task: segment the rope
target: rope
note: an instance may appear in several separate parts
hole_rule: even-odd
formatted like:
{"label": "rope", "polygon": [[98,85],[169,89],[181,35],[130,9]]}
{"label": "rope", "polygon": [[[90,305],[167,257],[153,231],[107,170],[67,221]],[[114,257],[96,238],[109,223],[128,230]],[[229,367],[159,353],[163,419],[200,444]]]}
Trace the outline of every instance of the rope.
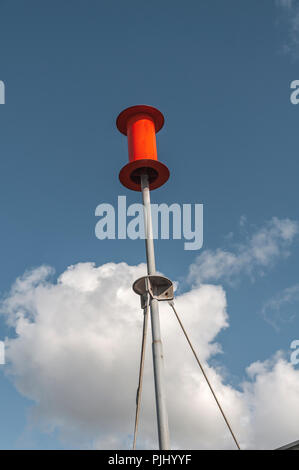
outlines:
{"label": "rope", "polygon": [[136,442],[139,419],[140,409],[143,378],[144,365],[145,357],[146,342],[147,332],[148,319],[149,305],[149,296],[147,293],[147,298],[146,305],[144,309],[143,330],[142,338],[141,353],[140,359],[139,376],[137,392],[136,399],[136,405],[135,424],[134,429],[133,450],[137,449],[136,448]]}
{"label": "rope", "polygon": [[231,434],[238,449],[239,450],[241,450],[238,442],[235,436],[223,410],[210,383],[203,367],[194,349],[185,329],[182,323],[174,306],[174,305],[173,301],[168,301],[169,304],[172,308],[180,325],[185,336],[189,344],[192,351],[199,366],[210,389],[222,415],[229,430]]}

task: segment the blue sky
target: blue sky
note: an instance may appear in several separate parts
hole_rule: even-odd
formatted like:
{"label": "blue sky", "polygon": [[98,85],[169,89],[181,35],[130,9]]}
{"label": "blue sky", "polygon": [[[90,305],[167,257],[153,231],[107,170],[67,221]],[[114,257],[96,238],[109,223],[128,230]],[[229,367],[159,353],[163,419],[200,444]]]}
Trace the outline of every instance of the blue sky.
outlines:
{"label": "blue sky", "polygon": [[[226,294],[230,328],[219,327],[218,341],[224,352],[209,358],[210,367],[225,369],[225,381],[238,390],[246,375],[245,370],[251,363],[266,361],[281,349],[289,359],[291,342],[299,337],[298,296],[282,302],[285,290],[298,284],[298,141],[299,107],[290,104],[290,83],[298,78],[299,38],[294,34],[299,2],[288,2],[231,0],[142,2],[57,1],[10,1],[0,0],[0,78],[6,85],[6,104],[0,106],[1,202],[1,252],[0,291],[3,299],[17,278],[30,269],[46,265],[55,268],[51,283],[71,265],[94,261],[98,267],[110,262],[125,262],[133,266],[145,261],[144,242],[127,240],[98,240],[94,235],[96,206],[103,202],[116,204],[118,195],[126,195],[129,203],[140,202],[140,194],[123,189],[118,180],[118,172],[127,160],[126,140],[115,128],[115,118],[122,109],[131,105],[143,103],[155,106],[165,114],[165,125],[158,137],[158,158],[169,166],[171,173],[169,183],[152,193],[152,202],[204,203],[204,247],[198,253],[184,250],[182,240],[159,240],[156,244],[157,266],[165,275],[179,282],[179,293],[188,292],[196,282],[188,278],[190,267],[207,250],[213,260],[217,251],[233,253],[239,260],[242,253],[251,253],[243,264],[225,264],[223,277],[206,276],[205,282],[222,285]],[[5,365],[0,367],[1,400],[0,405],[0,448],[63,448],[77,445],[66,430],[59,436],[59,426],[53,425],[54,432],[45,432],[28,415],[35,402],[20,386],[18,374],[8,379]],[[275,245],[264,264],[252,255],[252,238],[265,230]],[[0,320],[0,339],[17,337],[14,327],[8,326],[5,314]],[[273,219],[293,224],[285,238],[273,226]]]}

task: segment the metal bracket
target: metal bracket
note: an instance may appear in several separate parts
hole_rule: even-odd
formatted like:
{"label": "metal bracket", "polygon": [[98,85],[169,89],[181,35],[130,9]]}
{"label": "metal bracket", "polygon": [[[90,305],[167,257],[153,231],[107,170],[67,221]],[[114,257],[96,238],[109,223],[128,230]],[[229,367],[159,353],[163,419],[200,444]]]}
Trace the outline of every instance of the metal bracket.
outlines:
{"label": "metal bracket", "polygon": [[135,293],[141,296],[141,303],[142,309],[144,304],[144,298],[146,302],[147,294],[150,294],[151,298],[160,301],[169,301],[174,298],[174,294],[173,283],[167,278],[162,276],[154,275],[149,275],[140,278],[135,281],[133,285],[133,289]]}

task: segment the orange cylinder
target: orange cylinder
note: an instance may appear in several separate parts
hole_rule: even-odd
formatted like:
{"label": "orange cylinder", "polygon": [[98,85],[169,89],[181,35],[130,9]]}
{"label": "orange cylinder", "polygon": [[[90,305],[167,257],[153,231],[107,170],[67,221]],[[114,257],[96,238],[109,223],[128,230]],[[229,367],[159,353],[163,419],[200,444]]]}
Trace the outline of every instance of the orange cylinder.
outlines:
{"label": "orange cylinder", "polygon": [[127,131],[128,145],[129,161],[132,162],[141,159],[150,159],[157,160],[156,136],[155,129],[155,124],[152,118],[145,114],[137,114],[129,119],[127,123]]}
{"label": "orange cylinder", "polygon": [[124,109],[118,116],[116,122],[116,126],[121,133],[127,136],[128,144],[129,162],[121,170],[119,174],[120,182],[126,187],[135,191],[141,191],[141,175],[145,173],[148,177],[150,190],[158,188],[164,184],[169,179],[169,171],[166,165],[159,161],[157,157],[156,138],[156,133],[163,127],[164,121],[163,114],[156,108],[146,105],[137,105]]}

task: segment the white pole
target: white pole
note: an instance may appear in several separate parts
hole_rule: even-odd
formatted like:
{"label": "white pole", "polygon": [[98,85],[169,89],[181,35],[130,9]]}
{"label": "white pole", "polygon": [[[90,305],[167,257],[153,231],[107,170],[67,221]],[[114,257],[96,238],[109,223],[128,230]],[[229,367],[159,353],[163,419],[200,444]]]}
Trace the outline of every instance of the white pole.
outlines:
{"label": "white pole", "polygon": [[[156,406],[158,426],[159,446],[159,450],[170,450],[169,434],[168,417],[166,405],[164,378],[163,352],[160,329],[159,310],[158,300],[150,298],[152,336],[152,346],[155,386]],[[144,211],[146,250],[148,275],[152,275],[156,274],[155,258],[153,237],[151,212],[149,183],[147,174],[143,174],[141,177],[141,186],[143,199]]]}

